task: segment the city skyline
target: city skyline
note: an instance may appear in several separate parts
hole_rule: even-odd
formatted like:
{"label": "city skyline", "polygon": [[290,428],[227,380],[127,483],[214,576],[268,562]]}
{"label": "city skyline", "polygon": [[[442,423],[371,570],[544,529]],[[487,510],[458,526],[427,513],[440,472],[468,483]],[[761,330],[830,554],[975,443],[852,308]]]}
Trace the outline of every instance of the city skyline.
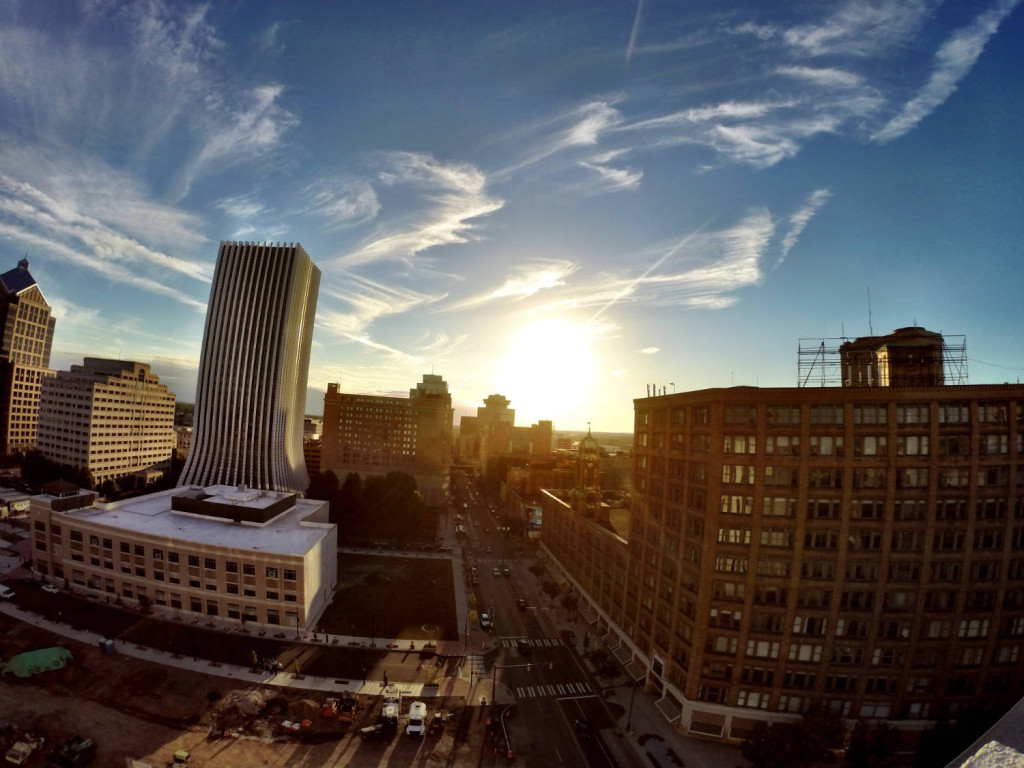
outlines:
{"label": "city skyline", "polygon": [[1024,34],[1020,2],[880,2],[766,8],[754,3],[637,4],[391,7],[163,4],[4,4],[0,17],[0,271],[14,268],[25,253],[57,319],[51,367],[65,370],[88,355],[143,360],[182,401],[194,401],[206,306],[219,241],[301,242],[323,272],[310,367],[306,412],[319,412],[328,382],[340,381],[342,391],[395,396],[432,371],[448,381],[457,418],[501,392],[521,426],[550,418],[556,430],[632,431],[633,403],[655,385],[669,392],[736,385],[791,386],[796,383],[798,338],[878,335],[910,325],[966,336],[970,384],[1019,380],[1024,363],[1019,341],[1024,300],[1020,288],[1024,192],[1019,38]]}

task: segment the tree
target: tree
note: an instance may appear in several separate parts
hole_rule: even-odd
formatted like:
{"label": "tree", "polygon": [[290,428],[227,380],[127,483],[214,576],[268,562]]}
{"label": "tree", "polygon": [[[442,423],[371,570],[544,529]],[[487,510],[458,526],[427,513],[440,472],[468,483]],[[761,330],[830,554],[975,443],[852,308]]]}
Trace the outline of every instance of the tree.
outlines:
{"label": "tree", "polygon": [[899,733],[886,722],[871,724],[864,721],[858,721],[852,731],[846,753],[846,768],[888,768],[895,765],[895,755],[900,745]]}
{"label": "tree", "polygon": [[99,490],[100,494],[105,498],[112,501],[119,499],[121,491],[117,483],[110,479],[107,479],[100,485]]}
{"label": "tree", "polygon": [[620,674],[620,668],[613,655],[603,648],[597,648],[589,654],[589,659],[598,677],[610,680],[616,677]]}
{"label": "tree", "polygon": [[831,750],[843,747],[845,737],[845,728],[842,718],[826,709],[817,709],[809,712],[798,722],[756,723],[751,737],[743,743],[742,755],[757,768],[809,768],[829,758]]}
{"label": "tree", "polygon": [[544,573],[545,569],[540,563],[533,563],[528,569],[535,577],[539,582],[540,576]]}
{"label": "tree", "polygon": [[574,616],[579,604],[580,600],[578,593],[574,592],[569,592],[561,596],[560,600],[562,607],[566,609],[569,613],[570,617]]}
{"label": "tree", "polygon": [[555,580],[547,579],[541,583],[541,590],[550,597],[549,598],[553,599],[561,593],[561,586]]}
{"label": "tree", "polygon": [[310,480],[310,484],[306,491],[306,497],[312,499],[331,501],[339,492],[339,482],[337,476],[332,469],[322,473],[317,472],[312,474]]}

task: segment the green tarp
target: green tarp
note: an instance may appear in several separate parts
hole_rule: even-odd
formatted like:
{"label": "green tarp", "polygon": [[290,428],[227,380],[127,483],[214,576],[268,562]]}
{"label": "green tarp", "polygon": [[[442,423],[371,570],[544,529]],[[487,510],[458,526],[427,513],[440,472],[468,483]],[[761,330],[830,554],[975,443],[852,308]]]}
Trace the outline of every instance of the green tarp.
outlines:
{"label": "green tarp", "polygon": [[23,653],[12,658],[5,663],[2,671],[4,675],[11,673],[20,678],[27,678],[46,671],[62,669],[73,656],[68,649],[60,647],[52,647]]}

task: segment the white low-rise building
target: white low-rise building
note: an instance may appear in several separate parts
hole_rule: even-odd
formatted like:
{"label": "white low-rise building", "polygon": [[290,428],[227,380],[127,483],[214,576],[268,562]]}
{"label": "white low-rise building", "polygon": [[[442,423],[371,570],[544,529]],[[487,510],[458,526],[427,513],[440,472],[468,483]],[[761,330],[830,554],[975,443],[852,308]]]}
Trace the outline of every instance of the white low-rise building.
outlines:
{"label": "white low-rise building", "polygon": [[34,569],[79,588],[188,615],[195,614],[245,622],[301,628],[314,626],[332,599],[337,580],[337,528],[328,522],[328,502],[302,499],[297,494],[221,486],[178,488],[113,503],[97,503],[95,493],[57,482],[30,500]]}

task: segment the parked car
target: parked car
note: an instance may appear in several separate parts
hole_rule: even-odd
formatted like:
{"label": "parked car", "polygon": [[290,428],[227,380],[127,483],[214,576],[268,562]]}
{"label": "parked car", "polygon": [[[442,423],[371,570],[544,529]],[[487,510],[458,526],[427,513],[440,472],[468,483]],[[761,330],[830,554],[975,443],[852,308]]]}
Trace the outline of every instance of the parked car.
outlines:
{"label": "parked car", "polygon": [[427,709],[425,703],[420,701],[416,701],[411,704],[409,712],[409,720],[406,729],[406,735],[417,737],[422,737],[425,732]]}
{"label": "parked car", "polygon": [[8,600],[12,600],[15,596],[15,592],[8,587],[0,584],[0,599]]}
{"label": "parked car", "polygon": [[503,571],[503,575],[506,577],[510,577],[510,568],[508,567],[504,567]]}
{"label": "parked car", "polygon": [[487,613],[481,613],[479,619],[480,628],[485,630],[491,628],[491,620]]}
{"label": "parked car", "polygon": [[61,591],[60,588],[55,585],[49,583],[42,586],[42,591],[53,594],[57,594]]}

